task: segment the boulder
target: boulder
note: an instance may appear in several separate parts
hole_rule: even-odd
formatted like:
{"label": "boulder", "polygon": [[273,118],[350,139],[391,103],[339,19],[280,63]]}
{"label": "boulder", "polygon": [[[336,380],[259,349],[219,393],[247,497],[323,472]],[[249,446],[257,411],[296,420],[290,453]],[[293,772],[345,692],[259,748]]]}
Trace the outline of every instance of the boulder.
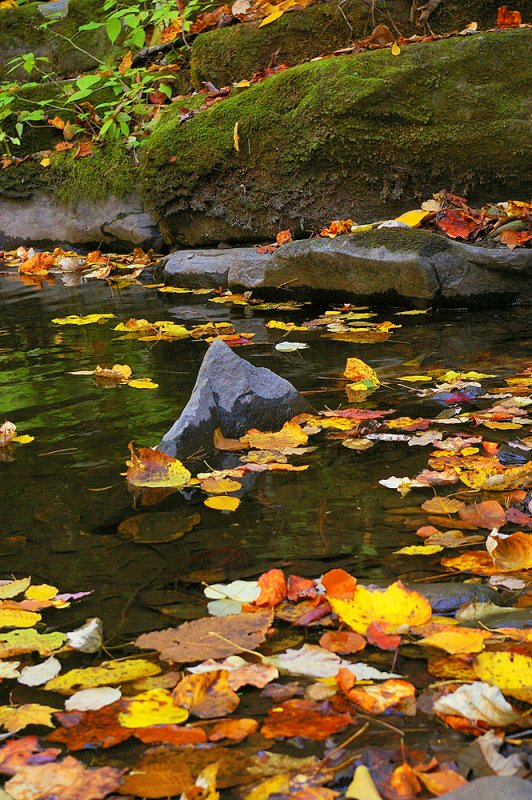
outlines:
{"label": "boulder", "polygon": [[307,239],[286,244],[273,254],[258,254],[254,248],[236,248],[229,250],[176,251],[161,261],[165,280],[175,285],[191,287],[224,287],[235,291],[256,290],[263,294],[286,295],[286,286],[300,298],[369,300],[384,305],[410,304],[419,306],[504,304],[520,299],[529,299],[532,274],[532,251],[528,249],[512,250],[502,246],[492,247],[476,246],[451,240],[429,231],[404,228],[386,228],[337,237],[333,239]]}
{"label": "boulder", "polygon": [[[360,0],[352,0],[344,4],[337,1],[322,3],[287,13],[273,23],[261,27],[260,22],[250,22],[208,31],[196,37],[191,48],[191,71],[193,84],[198,91],[202,89],[204,82],[209,81],[218,87],[232,84],[244,79],[250,79],[257,71],[281,64],[293,66],[323,54],[329,54],[369,35],[377,24],[387,24],[406,37],[425,31],[411,18],[413,6],[412,0],[381,0],[371,3]],[[469,22],[476,21],[480,30],[495,27],[500,0],[444,0],[430,16],[430,29],[438,34],[462,30]],[[511,9],[520,10],[527,20],[527,0],[513,0]]]}
{"label": "boulder", "polygon": [[514,777],[491,776],[477,779],[466,785],[445,795],[446,800],[529,800],[532,795],[532,786],[529,781]]}
{"label": "boulder", "polygon": [[[141,184],[144,196],[157,213],[164,236],[170,246],[203,246],[224,241],[235,243],[272,239],[278,230],[291,227],[298,237],[336,218],[350,218],[359,223],[395,216],[441,187],[467,196],[473,204],[527,196],[527,175],[523,165],[530,156],[531,122],[524,99],[528,92],[531,30],[516,28],[402,46],[399,56],[392,55],[390,48],[314,61],[285,70],[223,101],[179,124],[179,107],[171,107],[148,140],[143,152]],[[239,150],[234,148],[234,129],[238,122]]]}
{"label": "boulder", "polygon": [[36,194],[28,199],[14,199],[0,198],[0,249],[8,250],[30,243],[35,247],[49,248],[66,244],[97,248],[103,243],[112,249],[129,250],[136,246],[160,250],[162,242],[158,229],[151,214],[145,210],[139,198],[134,196],[123,198],[110,196],[104,201],[79,200],[67,206],[60,204],[50,196]]}
{"label": "boulder", "polygon": [[267,368],[256,367],[237,355],[222,340],[216,340],[210,345],[199,371],[191,396],[177,421],[161,440],[158,449],[170,455],[185,459],[197,451],[212,451],[214,431],[219,427],[227,438],[238,438],[251,428],[267,431],[279,430],[283,424],[297,414],[312,411],[311,407],[290,383]]}

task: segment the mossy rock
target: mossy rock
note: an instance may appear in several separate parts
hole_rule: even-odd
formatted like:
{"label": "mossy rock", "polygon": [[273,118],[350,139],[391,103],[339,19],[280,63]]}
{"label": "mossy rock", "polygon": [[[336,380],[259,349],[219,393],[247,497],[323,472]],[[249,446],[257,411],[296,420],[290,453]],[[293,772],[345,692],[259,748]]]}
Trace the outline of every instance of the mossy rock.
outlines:
{"label": "mossy rock", "polygon": [[77,74],[98,67],[98,60],[103,58],[109,52],[110,44],[104,29],[100,29],[78,33],[78,26],[91,22],[103,20],[105,16],[101,0],[70,0],[67,15],[46,29],[40,27],[46,19],[39,10],[39,3],[29,3],[10,10],[1,11],[0,38],[0,80],[16,80],[27,81],[31,79],[22,68],[7,74],[6,64],[12,59],[22,54],[32,52],[37,56],[46,57],[50,60],[41,68],[46,72],[52,71],[59,75]]}
{"label": "mossy rock", "polygon": [[[169,244],[203,245],[223,239],[237,242],[271,238],[280,228],[292,227],[296,233],[316,229],[331,218],[350,217],[360,223],[390,216],[418,204],[418,199],[442,188],[468,195],[472,202],[528,195],[525,164],[530,155],[531,128],[526,106],[531,30],[513,29],[404,46],[397,58],[387,49],[317,61],[287,69],[179,125],[178,110],[171,110],[146,143],[142,173],[142,191],[157,212]],[[238,122],[240,152],[234,149],[234,129]]]}
{"label": "mossy rock", "polygon": [[[292,66],[348,46],[354,41],[369,34],[376,24],[388,24],[404,37],[423,32],[410,20],[411,0],[378,0],[373,4],[359,0],[350,0],[341,4],[336,0],[287,13],[269,25],[260,28],[260,22],[251,22],[206,32],[196,38],[191,49],[191,73],[194,86],[199,91],[207,80],[219,87],[250,78],[258,70],[284,63]],[[445,0],[430,17],[430,27],[436,34],[462,29],[472,21],[476,21],[481,29],[495,27],[499,0]],[[527,2],[512,2],[511,8],[526,12]]]}

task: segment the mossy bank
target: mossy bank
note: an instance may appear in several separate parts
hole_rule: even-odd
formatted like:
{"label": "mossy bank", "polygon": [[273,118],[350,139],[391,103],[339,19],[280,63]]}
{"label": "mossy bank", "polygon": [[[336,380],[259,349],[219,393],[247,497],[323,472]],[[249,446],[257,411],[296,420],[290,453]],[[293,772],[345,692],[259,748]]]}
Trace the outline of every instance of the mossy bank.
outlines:
{"label": "mossy bank", "polygon": [[[527,195],[526,163],[530,161],[531,123],[527,105],[531,35],[530,29],[512,29],[405,46],[397,57],[388,49],[316,61],[283,71],[179,125],[178,110],[171,110],[147,142],[142,169],[141,192],[159,216],[163,231],[170,245],[203,245],[223,239],[236,242],[272,237],[280,228],[291,227],[298,233],[313,230],[331,218],[346,217],[363,222],[385,217],[416,204],[419,198],[443,187],[469,196],[474,201]],[[235,127],[238,133],[239,150],[235,149]]]}

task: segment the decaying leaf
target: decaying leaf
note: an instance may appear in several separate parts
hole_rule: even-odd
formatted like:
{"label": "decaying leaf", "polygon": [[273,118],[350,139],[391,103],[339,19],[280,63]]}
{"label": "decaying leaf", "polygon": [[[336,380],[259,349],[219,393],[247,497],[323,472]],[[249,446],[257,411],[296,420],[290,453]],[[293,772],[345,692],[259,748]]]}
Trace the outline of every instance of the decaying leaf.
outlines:
{"label": "decaying leaf", "polygon": [[98,686],[115,685],[158,674],[161,670],[157,664],[143,659],[127,659],[114,661],[104,662],[100,666],[75,669],[54,678],[45,685],[46,690],[68,694],[72,694],[80,689],[93,688]]}
{"label": "decaying leaf", "polygon": [[486,546],[495,566],[501,571],[507,571],[526,570],[532,568],[532,535],[519,531],[509,535],[505,535],[495,530],[487,537]]}
{"label": "decaying leaf", "polygon": [[0,707],[0,725],[10,732],[16,732],[30,725],[41,725],[49,727],[55,727],[50,716],[57,710],[52,707],[31,703],[18,706],[4,706]]}
{"label": "decaying leaf", "polygon": [[135,452],[132,442],[129,445],[131,460],[127,462],[128,469],[126,475],[128,482],[133,486],[150,488],[161,487],[172,487],[181,488],[185,486],[191,478],[191,474],[180,461],[158,450],[150,448],[139,448],[138,456]]}
{"label": "decaying leaf", "polygon": [[273,612],[270,608],[253,612],[214,618],[205,618],[185,623],[178,627],[141,635],[136,641],[136,646],[142,649],[155,650],[159,651],[161,660],[178,663],[201,661],[210,658],[223,658],[246,649],[254,649],[263,642],[273,620]]}
{"label": "decaying leaf", "polygon": [[227,715],[233,712],[240,703],[240,698],[231,687],[228,680],[229,674],[228,670],[219,670],[219,671],[188,675],[174,688],[172,695],[174,704],[187,710],[191,713],[200,718],[210,719]]}
{"label": "decaying leaf", "polygon": [[434,711],[439,716],[456,715],[464,717],[474,722],[480,720],[493,727],[504,727],[514,723],[520,718],[520,713],[513,708],[504,697],[500,689],[496,686],[491,686],[486,683],[477,681],[470,684],[465,684],[459,687],[454,691],[439,698],[434,704]]}
{"label": "decaying leaf", "polygon": [[473,668],[476,675],[480,680],[499,688],[506,694],[526,702],[532,702],[532,656],[523,653],[508,651],[486,651],[478,654],[473,663]]}
{"label": "decaying leaf", "polygon": [[320,703],[304,699],[292,699],[275,707],[270,711],[267,719],[261,729],[262,735],[268,739],[298,736],[315,740],[321,740],[342,730],[354,721],[349,712],[340,713],[334,712],[327,701]]}
{"label": "decaying leaf", "polygon": [[137,728],[148,727],[158,724],[179,724],[187,720],[189,714],[187,710],[175,705],[171,693],[165,689],[152,689],[129,698],[123,698],[121,705],[121,710],[118,715],[118,721],[121,726],[127,728]]}
{"label": "decaying leaf", "polygon": [[93,769],[87,767],[72,757],[68,756],[62,761],[49,764],[28,765],[21,768],[5,785],[8,795],[15,800],[44,800],[44,798],[54,798],[54,800],[82,800],[87,797],[93,800],[102,800],[105,796],[119,788],[124,770],[120,770],[110,767],[104,767]]}

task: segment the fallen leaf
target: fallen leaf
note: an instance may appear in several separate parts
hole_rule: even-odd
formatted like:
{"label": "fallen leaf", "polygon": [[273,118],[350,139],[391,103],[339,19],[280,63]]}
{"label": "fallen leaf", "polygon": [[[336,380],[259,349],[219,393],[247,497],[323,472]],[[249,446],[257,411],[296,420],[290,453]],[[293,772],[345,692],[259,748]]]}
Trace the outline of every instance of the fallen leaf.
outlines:
{"label": "fallen leaf", "polygon": [[240,498],[228,495],[210,496],[204,500],[204,505],[212,509],[219,511],[234,511],[240,506]]}
{"label": "fallen leaf", "polygon": [[[16,427],[13,422],[5,421],[0,427],[0,447],[6,446],[16,435]],[[2,597],[1,592],[0,597]],[[10,583],[14,583],[13,581]]]}
{"label": "fallen leaf", "polygon": [[28,666],[21,670],[18,682],[28,686],[39,686],[45,683],[60,673],[62,667],[61,662],[52,655],[47,660],[40,664],[33,666]]}
{"label": "fallen leaf", "polygon": [[350,701],[368,713],[381,714],[390,709],[411,715],[415,714],[415,687],[408,681],[401,679],[389,679],[378,685],[356,686],[356,678],[348,669],[341,668],[337,677],[337,684]]}
{"label": "fallen leaf", "polygon": [[220,478],[210,477],[201,481],[200,486],[201,490],[208,493],[213,493],[217,494],[222,493],[229,493],[238,491],[243,487],[241,482],[226,478]]}
{"label": "fallen leaf", "polygon": [[233,143],[234,149],[238,152],[240,152],[239,139],[239,131],[238,133],[239,125],[239,121],[237,121],[234,126],[233,133]]}
{"label": "fallen leaf", "polygon": [[328,571],[321,577],[320,582],[324,588],[328,596],[333,598],[340,599],[349,600],[353,598],[357,585],[357,580],[344,570],[340,568],[336,568]]}
{"label": "fallen leaf", "polygon": [[483,650],[485,640],[493,636],[490,631],[479,629],[461,627],[457,627],[442,631],[436,632],[418,641],[417,645],[430,646],[440,648],[451,654],[466,653],[477,653]]}
{"label": "fallen leaf", "polygon": [[460,508],[458,513],[460,518],[478,527],[490,530],[493,528],[502,528],[506,523],[506,516],[503,508],[498,501],[490,500],[492,501],[483,501]]}
{"label": "fallen leaf", "polygon": [[46,763],[55,760],[62,750],[56,748],[42,748],[36,736],[25,736],[18,739],[12,739],[6,742],[0,749],[0,773],[3,775],[13,775],[22,767],[28,764]]}
{"label": "fallen leaf", "polygon": [[397,581],[384,590],[373,590],[357,585],[352,601],[327,596],[331,607],[343,622],[358,633],[364,635],[372,622],[377,622],[385,633],[403,633],[408,631],[409,627],[423,624],[429,621],[432,615],[432,610],[430,604],[426,598],[414,591],[406,589],[401,582]]}
{"label": "fallen leaf", "polygon": [[[53,267],[54,263],[54,258],[50,253],[44,252],[39,252],[19,265],[19,271],[21,274],[46,275],[49,269]],[[48,161],[50,163],[49,158]]]}
{"label": "fallen leaf", "polygon": [[162,671],[158,665],[143,659],[128,659],[104,662],[98,666],[74,669],[64,674],[54,678],[45,685],[46,690],[67,694],[71,694],[81,689],[118,684],[158,674]]}
{"label": "fallen leaf", "polygon": [[173,701],[172,695],[167,689],[153,689],[141,693],[135,696],[121,699],[121,710],[118,714],[118,721],[121,726],[127,728],[133,728],[150,727],[156,724],[179,724],[185,721],[189,715],[188,710],[176,706]]}
{"label": "fallen leaf", "polygon": [[[393,56],[398,56],[401,51],[399,45],[395,41],[391,47],[391,52]],[[396,221],[401,221],[408,224],[412,227],[418,227],[419,223],[412,225],[403,218],[408,216],[408,214],[402,214],[403,220],[400,216]],[[411,215],[413,215],[417,212],[407,212]],[[426,215],[425,213],[424,211],[424,215]]]}
{"label": "fallen leaf", "polygon": [[422,503],[421,508],[426,511],[433,514],[451,514],[458,511],[464,507],[464,503],[453,498],[443,497],[435,497]]}
{"label": "fallen leaf", "polygon": [[121,726],[118,721],[118,715],[120,708],[120,702],[102,707],[95,711],[89,711],[83,712],[79,711],[59,712],[55,714],[55,719],[63,725],[48,735],[48,741],[64,743],[71,751],[81,750],[90,747],[109,748],[126,740],[133,735],[133,730]]}
{"label": "fallen leaf", "polygon": [[346,364],[343,375],[351,381],[358,383],[363,383],[368,388],[374,388],[379,386],[380,382],[376,373],[368,364],[357,358],[348,358]]}
{"label": "fallen leaf", "polygon": [[225,716],[233,712],[240,703],[240,699],[229,684],[228,679],[229,674],[226,669],[212,672],[188,675],[174,688],[172,695],[174,704],[188,711],[198,717],[208,719]]}
{"label": "fallen leaf", "polygon": [[473,665],[474,672],[480,680],[494,685],[506,694],[529,703],[532,702],[532,659],[529,655],[508,651],[485,651],[476,656]]}
{"label": "fallen leaf", "polygon": [[128,386],[133,388],[140,389],[148,389],[153,390],[158,388],[159,384],[155,382],[150,378],[144,378],[129,380],[128,382]]}
{"label": "fallen leaf", "polygon": [[185,486],[191,478],[191,474],[180,461],[158,450],[150,448],[139,448],[137,456],[132,443],[128,443],[131,455],[131,460],[127,462],[128,469],[126,474],[128,482],[134,486],[151,488],[158,487],[174,487],[181,488]]}
{"label": "fallen leaf", "polygon": [[441,796],[458,789],[469,782],[457,772],[450,769],[446,769],[433,772],[423,772],[416,770],[416,775],[423,785],[435,796]]}
{"label": "fallen leaf", "polygon": [[19,628],[29,628],[35,626],[41,619],[41,615],[35,612],[17,609],[0,608],[0,628],[12,627]]}
{"label": "fallen leaf", "polygon": [[260,576],[257,582],[260,589],[260,594],[254,601],[254,605],[261,607],[262,606],[274,607],[283,601],[287,596],[287,583],[283,571],[279,569],[271,569]]}
{"label": "fallen leaf", "polygon": [[244,437],[249,447],[261,450],[269,449],[276,450],[282,450],[288,447],[298,447],[302,445],[306,445],[308,441],[308,437],[297,423],[290,421],[285,423],[280,431],[268,433],[264,433],[254,429],[249,430]]}
{"label": "fallen leaf", "polygon": [[335,712],[327,701],[320,704],[304,699],[291,699],[271,709],[266,720],[261,729],[261,733],[266,739],[281,738],[290,738],[296,736],[317,740],[322,740],[342,730],[354,721],[349,712],[341,713]]}
{"label": "fallen leaf", "polygon": [[109,319],[116,317],[114,314],[99,314],[95,313],[84,316],[72,315],[62,318],[56,318],[52,319],[53,324],[66,325],[70,324],[75,325],[81,325],[97,323]]}
{"label": "fallen leaf", "polygon": [[492,559],[495,566],[502,571],[509,571],[526,570],[532,568],[532,535],[519,531],[509,535],[502,534],[495,530],[491,532],[486,541],[486,548]]}
{"label": "fallen leaf", "polygon": [[141,728],[134,731],[134,736],[141,741],[145,743],[164,743],[178,745],[187,745],[206,744],[208,740],[207,735],[203,729],[198,727],[190,727],[174,725],[158,725]]}
{"label": "fallen leaf", "polygon": [[46,634],[40,634],[33,629],[27,629],[25,630],[16,630],[10,633],[5,634],[0,634],[0,658],[7,658],[21,654],[27,653],[36,652],[43,656],[48,656],[61,648],[66,638],[64,634],[57,632]]}
{"label": "fallen leaf", "polygon": [[77,692],[65,701],[65,709],[68,711],[96,711],[104,707],[112,704],[118,701],[121,697],[121,690],[114,687],[102,686],[103,687],[92,688],[81,690]]}
{"label": "fallen leaf", "polygon": [[93,800],[101,800],[120,786],[124,771],[110,767],[104,767],[93,769],[87,767],[68,755],[63,761],[49,764],[29,765],[23,767],[5,784],[5,788],[12,800],[44,800],[48,798],[56,800],[82,800],[86,798]]}
{"label": "fallen leaf", "polygon": [[255,612],[215,618],[206,618],[184,623],[178,627],[141,635],[135,643],[138,648],[159,651],[161,660],[179,663],[185,663],[204,660],[208,658],[223,658],[246,649],[253,649],[263,642],[272,623],[274,612],[270,609],[262,609]]}
{"label": "fallen leaf", "polygon": [[432,543],[431,544],[421,545],[414,545],[406,546],[395,551],[393,551],[394,554],[411,555],[431,555],[440,552],[444,549],[443,546]]}
{"label": "fallen leaf", "polygon": [[240,742],[248,736],[254,734],[258,729],[258,723],[255,719],[241,718],[239,719],[229,719],[218,723],[210,730],[208,738],[210,742],[214,742],[226,739],[236,742]]}
{"label": "fallen leaf", "polygon": [[476,681],[470,684],[464,684],[451,693],[446,694],[434,702],[434,711],[438,716],[443,717],[450,715],[458,715],[474,722],[480,720],[492,727],[503,727],[515,723],[521,715],[507,702],[498,686],[491,686],[484,682]]}
{"label": "fallen leaf", "polygon": [[521,13],[517,10],[513,11],[509,10],[507,6],[499,6],[497,13],[497,28],[502,28],[517,27],[522,24],[522,20]]}
{"label": "fallen leaf", "polygon": [[360,651],[364,649],[366,645],[366,641],[363,636],[352,631],[326,631],[320,638],[319,643],[321,647],[334,653],[342,655],[352,654]]}
{"label": "fallen leaf", "polygon": [[51,716],[57,709],[47,706],[32,703],[18,706],[0,706],[0,726],[11,732],[16,732],[30,725],[40,725],[50,727],[54,727]]}
{"label": "fallen leaf", "polygon": [[344,795],[351,800],[383,800],[375,785],[368,769],[365,765],[359,765],[356,769],[352,780]]}

